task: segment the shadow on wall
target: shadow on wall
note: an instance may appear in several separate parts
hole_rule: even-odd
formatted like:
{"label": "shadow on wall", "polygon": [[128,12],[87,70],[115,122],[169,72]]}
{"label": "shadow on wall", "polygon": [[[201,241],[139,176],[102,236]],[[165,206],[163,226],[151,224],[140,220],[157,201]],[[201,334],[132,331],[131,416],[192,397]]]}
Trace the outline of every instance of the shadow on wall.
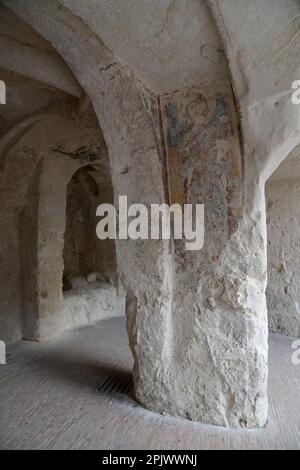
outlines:
{"label": "shadow on wall", "polygon": [[116,272],[115,246],[113,241],[99,241],[96,236],[96,207],[101,203],[113,201],[113,192],[108,166],[86,165],[80,168],[70,177],[70,173],[74,166],[72,161],[57,164],[57,156],[49,159],[37,168],[28,196],[28,202],[23,213],[23,225],[26,233],[22,259],[23,279],[23,298],[26,312],[24,330],[26,339],[35,340],[46,340],[59,335],[62,331],[104,319],[125,314],[125,295],[119,282]]}
{"label": "shadow on wall", "polygon": [[268,274],[267,299],[270,331],[294,337],[300,337],[300,165],[299,161],[300,147],[297,147],[280,166],[268,181],[266,187],[268,239]]}
{"label": "shadow on wall", "polygon": [[89,165],[78,170],[73,176],[68,185],[67,192],[66,227],[64,238],[64,264],[63,285],[64,291],[68,291],[75,287],[80,287],[80,279],[82,279],[84,287],[86,282],[95,282],[97,279],[105,282],[109,281],[109,276],[116,272],[116,265],[115,244],[113,240],[98,240],[96,236],[96,210],[98,206],[103,203],[113,203],[113,190],[107,168],[100,170]]}

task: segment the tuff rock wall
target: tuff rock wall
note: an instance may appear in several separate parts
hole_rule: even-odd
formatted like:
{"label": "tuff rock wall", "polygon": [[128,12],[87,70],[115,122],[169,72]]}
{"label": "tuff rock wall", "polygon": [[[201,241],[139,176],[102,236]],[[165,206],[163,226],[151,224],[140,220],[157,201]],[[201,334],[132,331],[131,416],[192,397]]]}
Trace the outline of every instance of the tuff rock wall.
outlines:
{"label": "tuff rock wall", "polygon": [[268,227],[268,276],[267,299],[269,322],[269,327],[272,332],[278,333],[295,337],[300,337],[300,288],[299,284],[300,274],[299,262],[300,250],[300,182],[296,179],[287,179],[276,181],[270,181],[266,187]]}
{"label": "tuff rock wall", "polygon": [[[1,338],[7,342],[12,342],[24,338],[34,340],[42,340],[57,336],[67,329],[82,325],[105,317],[124,314],[124,297],[115,272],[115,248],[109,244],[110,251],[107,250],[107,244],[96,240],[96,218],[94,212],[96,205],[111,194],[111,184],[105,148],[99,133],[76,124],[73,120],[51,115],[45,115],[29,120],[27,126],[18,126],[11,131],[2,142],[1,183],[2,203],[1,212],[4,222],[0,232],[1,258],[0,277],[3,290],[0,314],[0,324]],[[76,287],[81,289],[68,295],[67,304],[63,292],[64,253],[67,212],[67,187],[74,174],[82,167],[92,168],[94,173],[99,172],[98,183],[86,188],[91,206],[89,210],[94,215],[90,226],[81,227],[81,236],[91,236],[94,243],[88,243],[81,247],[85,252],[86,258],[93,260],[91,264],[73,275],[77,280]],[[72,208],[79,218],[84,208],[71,204],[68,219],[72,218]],[[100,196],[102,183],[104,191]],[[93,192],[97,186],[97,195]]]}
{"label": "tuff rock wall", "polygon": [[[65,62],[73,74],[62,85],[77,97],[78,91],[73,78],[91,99],[106,141],[116,203],[119,195],[127,195],[129,203],[204,202],[206,209],[206,234],[204,250],[191,256],[180,243],[119,241],[116,245],[118,270],[127,294],[127,318],[129,338],[135,361],[134,372],[135,397],[146,407],[161,412],[233,427],[262,427],[267,421],[268,326],[265,293],[267,282],[267,246],[265,181],[299,142],[299,111],[290,101],[291,81],[298,78],[299,6],[297,1],[199,0],[165,1],[131,0],[127,2],[92,1],[46,0],[4,0],[7,7],[45,39]],[[6,66],[20,71],[21,54],[16,57],[6,57]],[[56,55],[52,61],[56,74],[50,78],[52,83],[63,68]]]}

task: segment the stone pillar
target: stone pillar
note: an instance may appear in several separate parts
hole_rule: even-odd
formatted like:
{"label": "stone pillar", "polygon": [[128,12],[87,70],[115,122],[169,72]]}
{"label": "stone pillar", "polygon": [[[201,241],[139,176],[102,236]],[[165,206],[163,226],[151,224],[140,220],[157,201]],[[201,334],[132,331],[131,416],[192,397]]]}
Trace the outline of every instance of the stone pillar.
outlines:
{"label": "stone pillar", "polygon": [[28,201],[22,219],[22,226],[24,233],[22,256],[22,277],[24,282],[23,291],[23,301],[25,312],[25,339],[42,340],[57,336],[63,328],[62,321],[62,313],[64,309],[64,302],[62,288],[64,236],[66,220],[66,199],[67,183],[78,167],[78,163],[74,163],[71,159],[65,159],[58,164],[58,157],[51,153],[44,152],[35,173],[28,196]]}

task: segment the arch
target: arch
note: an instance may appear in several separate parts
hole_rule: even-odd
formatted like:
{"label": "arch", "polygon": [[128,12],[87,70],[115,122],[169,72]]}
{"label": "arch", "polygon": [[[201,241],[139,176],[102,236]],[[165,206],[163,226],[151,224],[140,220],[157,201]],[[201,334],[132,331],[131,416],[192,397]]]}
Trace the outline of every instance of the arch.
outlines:
{"label": "arch", "polygon": [[6,346],[5,341],[4,343],[1,339],[0,341],[0,365],[5,365],[6,363]]}
{"label": "arch", "polygon": [[6,103],[6,85],[4,81],[0,80],[0,105],[5,105]]}
{"label": "arch", "polygon": [[[1,313],[1,333],[8,342],[19,339],[23,336],[29,339],[44,339],[61,333],[63,329],[74,326],[60,315],[65,309],[62,293],[62,250],[64,230],[66,196],[67,184],[73,173],[84,166],[93,164],[97,168],[105,168],[108,175],[109,169],[106,150],[100,129],[88,128],[73,121],[53,115],[36,117],[16,128],[2,142],[3,157],[1,163],[1,189],[6,195],[2,202],[1,215],[5,223],[1,229],[2,262],[0,275],[5,289],[3,296],[3,309]],[[111,297],[117,302],[121,296],[115,295],[118,287],[117,279],[113,279],[114,285]],[[47,252],[51,261],[45,262],[44,256]],[[44,311],[44,327],[41,320]],[[77,324],[86,320],[79,318]],[[115,305],[111,305],[112,312]],[[21,312],[25,312],[23,319]]]}
{"label": "arch", "polygon": [[300,252],[300,244],[299,215],[300,199],[299,192],[300,170],[299,163],[300,145],[298,145],[281,164],[266,183],[266,197],[268,232],[268,276],[267,297],[268,305],[269,327],[272,332],[294,337],[300,337],[300,294],[298,288],[300,274],[298,268],[298,263]]}
{"label": "arch", "polygon": [[[56,155],[44,155],[38,173],[33,180],[29,191],[27,204],[22,216],[23,238],[23,278],[23,305],[26,320],[24,330],[24,338],[42,340],[57,336],[65,330],[77,327],[103,319],[121,315],[125,313],[124,297],[118,284],[116,272],[102,272],[96,258],[103,246],[96,241],[96,225],[95,214],[99,191],[96,196],[88,190],[87,199],[89,206],[88,213],[84,213],[82,192],[74,204],[74,200],[68,205],[68,188],[75,175],[92,166],[70,158],[63,158],[59,163]],[[67,291],[63,291],[63,274],[67,261],[70,265],[78,254],[64,250],[70,241],[66,237],[66,221],[71,222],[74,215],[82,221],[73,227],[72,236],[76,238],[79,224],[81,232],[79,241],[84,243],[84,260],[86,264],[89,256],[93,262],[78,271],[69,269],[65,274],[69,274],[68,281],[70,287]],[[94,160],[93,169],[103,177],[103,166],[99,168]],[[83,238],[88,230],[90,244]],[[37,263],[28,263],[28,255]],[[73,215],[68,212],[73,208]]]}
{"label": "arch", "polygon": [[[273,69],[281,85],[274,83],[270,91],[259,94],[259,84],[264,83],[264,62],[258,55],[260,47],[254,49],[253,57],[249,52],[246,35],[240,34],[245,26],[240,2],[231,9],[227,0],[209,2],[229,60],[229,69],[225,63],[219,84],[212,82],[191,85],[161,96],[146,89],[130,69],[117,59],[80,18],[54,0],[47,2],[47,10],[36,1],[26,2],[17,0],[12,7],[53,44],[68,64],[94,104],[108,146],[115,196],[126,194],[130,202],[152,203],[175,201],[183,202],[188,196],[193,202],[206,200],[210,213],[207,242],[204,252],[192,261],[181,254],[181,247],[162,243],[149,244],[125,242],[117,243],[118,264],[127,293],[127,313],[129,334],[135,359],[135,393],[140,402],[151,409],[217,424],[239,427],[264,426],[267,420],[267,360],[267,314],[265,298],[267,257],[264,182],[299,139],[299,113],[289,100],[289,84],[282,80],[277,61]],[[272,8],[269,4],[255,0],[254,17],[258,22],[249,24],[259,28],[261,8]],[[290,1],[288,9],[278,1],[280,15],[293,20],[294,2]],[[271,47],[269,58],[274,59],[272,35],[276,29],[275,21],[267,31],[272,31],[263,48]],[[292,53],[288,62],[290,72],[297,72],[296,62]],[[182,171],[180,176],[172,164],[173,157]],[[201,51],[207,59],[212,59],[206,47]],[[241,55],[241,43],[234,40],[236,35],[244,41]],[[276,127],[272,115],[275,111],[277,118]],[[202,269],[195,272],[190,266]],[[231,16],[235,19],[235,29]]]}
{"label": "arch", "polygon": [[[35,28],[48,38],[65,60],[93,103],[107,145],[113,183],[115,202],[119,195],[127,195],[129,205],[136,202],[147,204],[165,202],[166,182],[163,177],[163,168],[151,119],[145,108],[144,97],[130,70],[116,60],[98,38],[93,35],[80,19],[75,17],[66,9],[60,6],[58,18],[57,2],[50,2],[49,6],[54,16],[48,16],[41,12],[37,15],[25,6],[26,20],[30,23],[34,17]],[[144,241],[119,241],[116,245],[118,271],[127,294],[127,320],[130,343],[135,360],[134,375],[136,397],[147,406],[151,406],[149,398],[142,396],[146,381],[151,381],[150,388],[156,394],[154,385],[158,369],[163,380],[167,377],[172,358],[169,352],[172,331],[170,327],[172,311],[172,266],[168,243],[164,241],[156,241],[147,246]],[[156,396],[165,395],[165,385],[162,381],[162,390]],[[74,23],[78,32],[74,39]],[[135,269],[129,270],[134,263]],[[37,4],[37,13],[41,6]],[[150,308],[152,315],[147,315]]]}
{"label": "arch", "polygon": [[115,244],[113,240],[97,240],[96,231],[96,212],[98,205],[103,203],[113,204],[113,194],[112,185],[108,168],[95,165],[85,165],[79,168],[73,175],[67,185],[66,206],[66,220],[64,238],[64,250],[63,255],[64,261],[63,288],[64,292],[72,290],[73,281],[91,277],[91,279],[100,275],[103,277],[115,274],[116,269],[115,250]]}
{"label": "arch", "polygon": [[[127,319],[130,341],[135,360],[134,379],[136,398],[145,406],[157,411],[222,425],[237,427],[264,426],[267,420],[267,326],[262,277],[263,264],[259,256],[252,260],[250,252],[263,253],[264,247],[261,237],[262,223],[259,216],[252,217],[258,200],[256,191],[260,184],[244,178],[245,162],[242,157],[239,136],[238,112],[232,93],[230,77],[226,61],[222,62],[221,75],[206,82],[160,96],[147,91],[128,68],[119,62],[81,20],[55,1],[47,2],[47,13],[38,2],[18,2],[11,7],[51,42],[68,64],[93,103],[108,147],[115,197],[126,194],[129,204],[137,202],[146,204],[168,202],[205,202],[209,208],[205,249],[194,258],[182,252],[182,247],[164,242],[117,242],[118,267],[127,293]],[[177,162],[181,171],[172,166],[172,159]]]}
{"label": "arch", "polygon": [[[241,125],[244,143],[245,159],[247,167],[247,177],[252,180],[261,177],[266,181],[290,152],[299,142],[300,118],[299,107],[292,103],[292,82],[298,78],[299,72],[299,65],[296,59],[299,38],[296,34],[293,41],[285,43],[284,38],[291,34],[298,21],[297,6],[293,0],[288,0],[284,5],[279,1],[274,5],[256,0],[250,5],[240,2],[232,8],[229,1],[209,0],[208,3],[223,41],[235,90],[236,97],[242,118]],[[269,28],[261,27],[266,17],[270,18]],[[245,11],[247,11],[252,21],[245,21]],[[279,21],[283,25],[281,33],[277,34]],[[273,80],[268,79],[271,69]]]}

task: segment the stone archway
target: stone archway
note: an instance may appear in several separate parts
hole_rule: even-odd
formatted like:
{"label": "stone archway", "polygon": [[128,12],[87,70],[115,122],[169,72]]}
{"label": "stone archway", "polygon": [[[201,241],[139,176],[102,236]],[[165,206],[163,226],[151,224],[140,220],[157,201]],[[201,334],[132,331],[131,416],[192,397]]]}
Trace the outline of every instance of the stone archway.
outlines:
{"label": "stone archway", "polygon": [[[85,207],[80,185],[71,183],[79,175],[91,178],[88,169],[96,173],[99,181],[107,176],[101,167],[97,169],[97,163],[84,165],[80,162],[68,157],[59,158],[54,154],[44,155],[40,165],[38,177],[34,178],[28,194],[26,209],[22,212],[23,247],[22,252],[23,306],[27,313],[24,330],[24,338],[43,340],[58,336],[64,331],[106,318],[125,314],[125,298],[118,283],[114,260],[115,254],[113,245],[111,272],[103,270],[110,267],[101,261],[101,251],[105,250],[107,256],[107,246],[96,240],[96,225],[95,214],[101,188],[97,186],[97,192],[93,193],[94,187],[86,187],[86,203]],[[63,290],[63,273],[67,276],[65,282],[70,288]],[[28,255],[36,261],[28,263]],[[78,222],[74,222],[74,216]]]}
{"label": "stone archway", "polygon": [[[79,154],[71,130],[62,142],[52,143],[48,151],[42,152],[35,176],[32,180],[28,194],[29,199],[22,214],[22,227],[28,227],[28,235],[22,252],[26,255],[31,248],[36,264],[27,264],[25,258],[22,263],[23,289],[23,304],[29,321],[25,322],[24,334],[26,339],[37,339],[41,340],[56,336],[66,329],[77,327],[110,316],[120,316],[124,310],[124,298],[118,285],[116,271],[103,273],[101,285],[100,272],[100,263],[95,262],[90,268],[90,272],[79,272],[75,280],[75,272],[69,282],[73,288],[64,294],[63,289],[63,275],[66,257],[70,263],[73,258],[64,253],[64,236],[71,218],[67,216],[68,200],[68,184],[76,174],[83,174],[96,184],[87,170],[94,171],[100,181],[107,179],[106,184],[110,190],[110,198],[112,198],[112,190],[109,173],[109,168],[104,149],[100,147],[100,142],[87,137],[83,139],[83,132],[78,136]],[[97,186],[97,193],[93,194],[94,188],[87,188],[90,206],[85,219],[86,229],[94,242],[93,246],[84,247],[89,250],[84,254],[96,260],[99,255],[97,248],[95,212],[101,188]],[[78,215],[84,209],[73,205],[73,209]],[[104,285],[104,274],[107,274],[105,287]],[[33,292],[28,283],[34,286]],[[75,126],[74,133],[78,132]],[[30,271],[26,272],[29,265]],[[36,201],[34,205],[32,198]]]}
{"label": "stone archway", "polygon": [[[197,53],[186,62],[187,54],[168,54],[169,58],[175,57],[175,65],[184,64],[178,76],[187,78],[174,92],[176,86],[150,89],[137,78],[134,65],[141,60],[140,50],[131,71],[126,65],[127,60],[117,61],[122,54],[111,53],[94,31],[97,24],[88,25],[80,9],[73,13],[74,2],[52,0],[45,2],[15,0],[10,7],[52,43],[67,63],[94,104],[108,146],[115,196],[126,194],[130,203],[154,203],[176,201],[205,202],[209,209],[207,242],[202,254],[191,260],[171,243],[141,243],[121,242],[117,244],[118,263],[127,294],[128,331],[135,360],[134,380],[136,397],[147,407],[162,412],[234,427],[264,426],[267,421],[267,380],[268,368],[267,313],[265,297],[267,259],[264,186],[267,178],[299,138],[299,114],[288,99],[290,85],[282,76],[281,60],[273,60],[283,53],[291,76],[299,70],[296,55],[287,44],[277,42],[277,21],[270,22],[265,40],[253,32],[262,30],[260,19],[275,15],[271,4],[255,1],[250,22],[245,24],[243,2],[238,2],[232,11],[228,1],[210,0],[210,4],[218,29],[207,11],[196,9],[202,2],[193,2],[197,32],[203,18],[208,25],[208,37],[201,37],[188,47],[182,48]],[[279,1],[276,13],[284,23],[294,26],[295,2],[290,0],[288,8]],[[199,68],[185,75],[185,67],[201,59],[209,79],[199,80]],[[169,28],[169,22],[174,13],[174,6],[164,14],[163,30],[180,31],[179,46],[186,28]],[[156,38],[145,51],[151,50],[162,42]],[[267,90],[270,68],[276,76]],[[172,158],[180,165],[181,173],[172,164]],[[165,55],[158,56],[163,70]],[[276,122],[271,118],[276,109]],[[214,44],[201,43],[207,39]],[[228,58],[222,53],[224,45]]]}

